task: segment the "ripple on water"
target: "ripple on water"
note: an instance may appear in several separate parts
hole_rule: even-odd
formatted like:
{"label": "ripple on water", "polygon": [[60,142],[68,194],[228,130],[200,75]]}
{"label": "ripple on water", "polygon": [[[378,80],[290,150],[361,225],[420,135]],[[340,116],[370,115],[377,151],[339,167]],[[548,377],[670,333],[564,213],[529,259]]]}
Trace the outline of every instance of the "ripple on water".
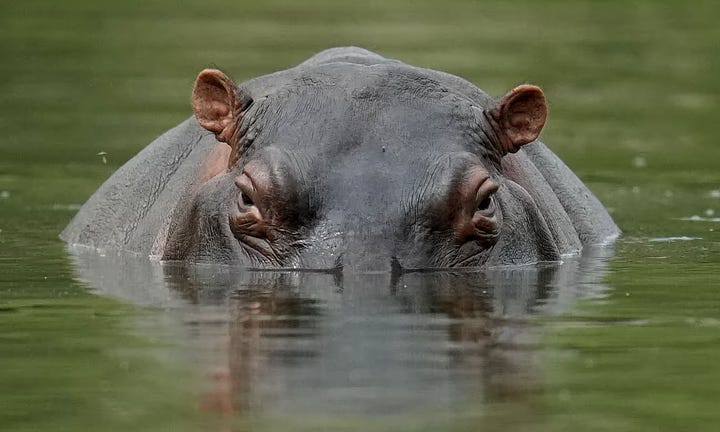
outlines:
{"label": "ripple on water", "polygon": [[686,241],[701,240],[703,239],[699,237],[679,236],[672,236],[670,237],[657,237],[649,238],[648,241],[651,242],[665,242]]}
{"label": "ripple on water", "polygon": [[705,217],[697,215],[691,215],[693,216],[678,219],[684,221],[693,221],[712,222],[720,222],[720,217]]}

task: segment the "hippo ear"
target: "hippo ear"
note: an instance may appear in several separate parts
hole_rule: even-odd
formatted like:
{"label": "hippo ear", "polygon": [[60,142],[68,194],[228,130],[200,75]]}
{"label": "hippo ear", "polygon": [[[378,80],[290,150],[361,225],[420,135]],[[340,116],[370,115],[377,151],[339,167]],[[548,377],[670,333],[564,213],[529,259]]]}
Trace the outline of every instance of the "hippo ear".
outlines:
{"label": "hippo ear", "polygon": [[494,122],[494,126],[497,130],[501,143],[503,154],[518,152],[520,147],[537,139],[545,123],[547,115],[547,108],[544,94],[539,87],[531,85],[520,85],[509,92],[501,101],[499,106],[490,113]]}
{"label": "hippo ear", "polygon": [[212,69],[205,69],[198,76],[195,83],[192,100],[196,118],[201,126],[214,133],[219,141],[228,143],[232,148],[236,143],[231,142],[236,131],[241,110],[238,103],[239,98],[236,86],[225,74],[218,70]]}

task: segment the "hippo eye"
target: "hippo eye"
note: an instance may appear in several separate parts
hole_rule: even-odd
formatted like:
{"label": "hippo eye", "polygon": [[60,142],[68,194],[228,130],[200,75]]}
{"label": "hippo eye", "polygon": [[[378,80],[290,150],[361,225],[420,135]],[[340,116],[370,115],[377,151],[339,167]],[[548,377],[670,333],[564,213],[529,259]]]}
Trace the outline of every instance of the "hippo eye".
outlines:
{"label": "hippo eye", "polygon": [[497,211],[496,199],[494,195],[500,185],[491,179],[487,172],[482,169],[474,169],[466,180],[461,212],[457,213],[453,226],[455,238],[462,243],[474,241],[480,242],[483,247],[488,247],[496,242],[500,227],[500,216]]}
{"label": "hippo eye", "polygon": [[247,195],[244,191],[242,192],[241,193],[241,197],[242,203],[246,206],[254,206],[254,202],[253,202],[252,198],[250,198],[248,194]]}
{"label": "hippo eye", "polygon": [[244,239],[248,236],[259,237],[266,237],[268,233],[267,223],[253,197],[258,193],[249,176],[244,174],[235,179],[235,183],[238,188],[238,194],[236,211],[230,216],[230,228],[238,239]]}
{"label": "hippo eye", "polygon": [[238,204],[244,209],[248,209],[252,207],[257,207],[254,197],[257,198],[258,191],[250,177],[244,173],[242,175],[235,179],[235,183],[239,191],[239,195]]}
{"label": "hippo eye", "polygon": [[476,197],[477,206],[476,211],[481,215],[487,217],[492,217],[496,208],[494,194],[498,188],[498,184],[490,180],[488,180],[479,187]]}
{"label": "hippo eye", "polygon": [[490,209],[491,205],[493,204],[492,197],[488,196],[483,199],[478,205],[478,210],[482,211],[486,211]]}

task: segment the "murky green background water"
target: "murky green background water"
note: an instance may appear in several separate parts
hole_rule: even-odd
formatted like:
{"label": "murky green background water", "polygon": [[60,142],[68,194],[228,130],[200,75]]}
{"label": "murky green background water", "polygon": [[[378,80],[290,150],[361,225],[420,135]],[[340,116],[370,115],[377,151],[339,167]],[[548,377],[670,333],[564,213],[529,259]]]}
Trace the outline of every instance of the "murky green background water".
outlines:
{"label": "murky green background water", "polygon": [[[150,1],[94,2],[79,0],[55,2],[0,2],[0,429],[10,431],[65,430],[539,430],[544,431],[717,430],[720,419],[720,276],[720,128],[720,8],[715,2],[423,1],[188,2]],[[595,258],[572,271],[540,269],[521,285],[532,288],[529,294],[498,289],[489,293],[448,276],[424,282],[410,278],[393,291],[384,280],[346,280],[341,293],[334,281],[308,276],[237,281],[226,275],[212,282],[212,268],[194,273],[107,257],[74,264],[57,235],[81,204],[113,170],[159,134],[190,115],[189,96],[196,72],[209,65],[218,65],[238,81],[292,65],[325,47],[357,44],[412,63],[460,74],[497,96],[521,81],[542,85],[550,102],[550,119],[542,138],[584,179],[610,209],[624,232],[611,259]],[[240,283],[243,289],[228,300],[222,289]]]}

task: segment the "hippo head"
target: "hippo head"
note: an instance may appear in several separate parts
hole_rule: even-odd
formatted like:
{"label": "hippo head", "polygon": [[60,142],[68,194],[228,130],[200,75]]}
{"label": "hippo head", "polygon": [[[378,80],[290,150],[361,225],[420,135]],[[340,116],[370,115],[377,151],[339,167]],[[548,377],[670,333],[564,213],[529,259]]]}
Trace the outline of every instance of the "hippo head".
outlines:
{"label": "hippo head", "polygon": [[532,85],[520,85],[499,100],[484,96],[472,100],[448,89],[418,69],[396,65],[377,67],[343,64],[332,64],[306,71],[265,94],[251,94],[217,70],[205,70],[198,76],[192,97],[197,121],[227,147],[221,169],[197,191],[191,208],[170,236],[164,258],[237,263],[254,268],[287,268],[375,270],[462,267],[474,267],[505,262],[508,255],[526,261],[558,260],[559,252],[530,195],[503,175],[503,158],[537,139],[546,119],[546,104],[542,90]]}

